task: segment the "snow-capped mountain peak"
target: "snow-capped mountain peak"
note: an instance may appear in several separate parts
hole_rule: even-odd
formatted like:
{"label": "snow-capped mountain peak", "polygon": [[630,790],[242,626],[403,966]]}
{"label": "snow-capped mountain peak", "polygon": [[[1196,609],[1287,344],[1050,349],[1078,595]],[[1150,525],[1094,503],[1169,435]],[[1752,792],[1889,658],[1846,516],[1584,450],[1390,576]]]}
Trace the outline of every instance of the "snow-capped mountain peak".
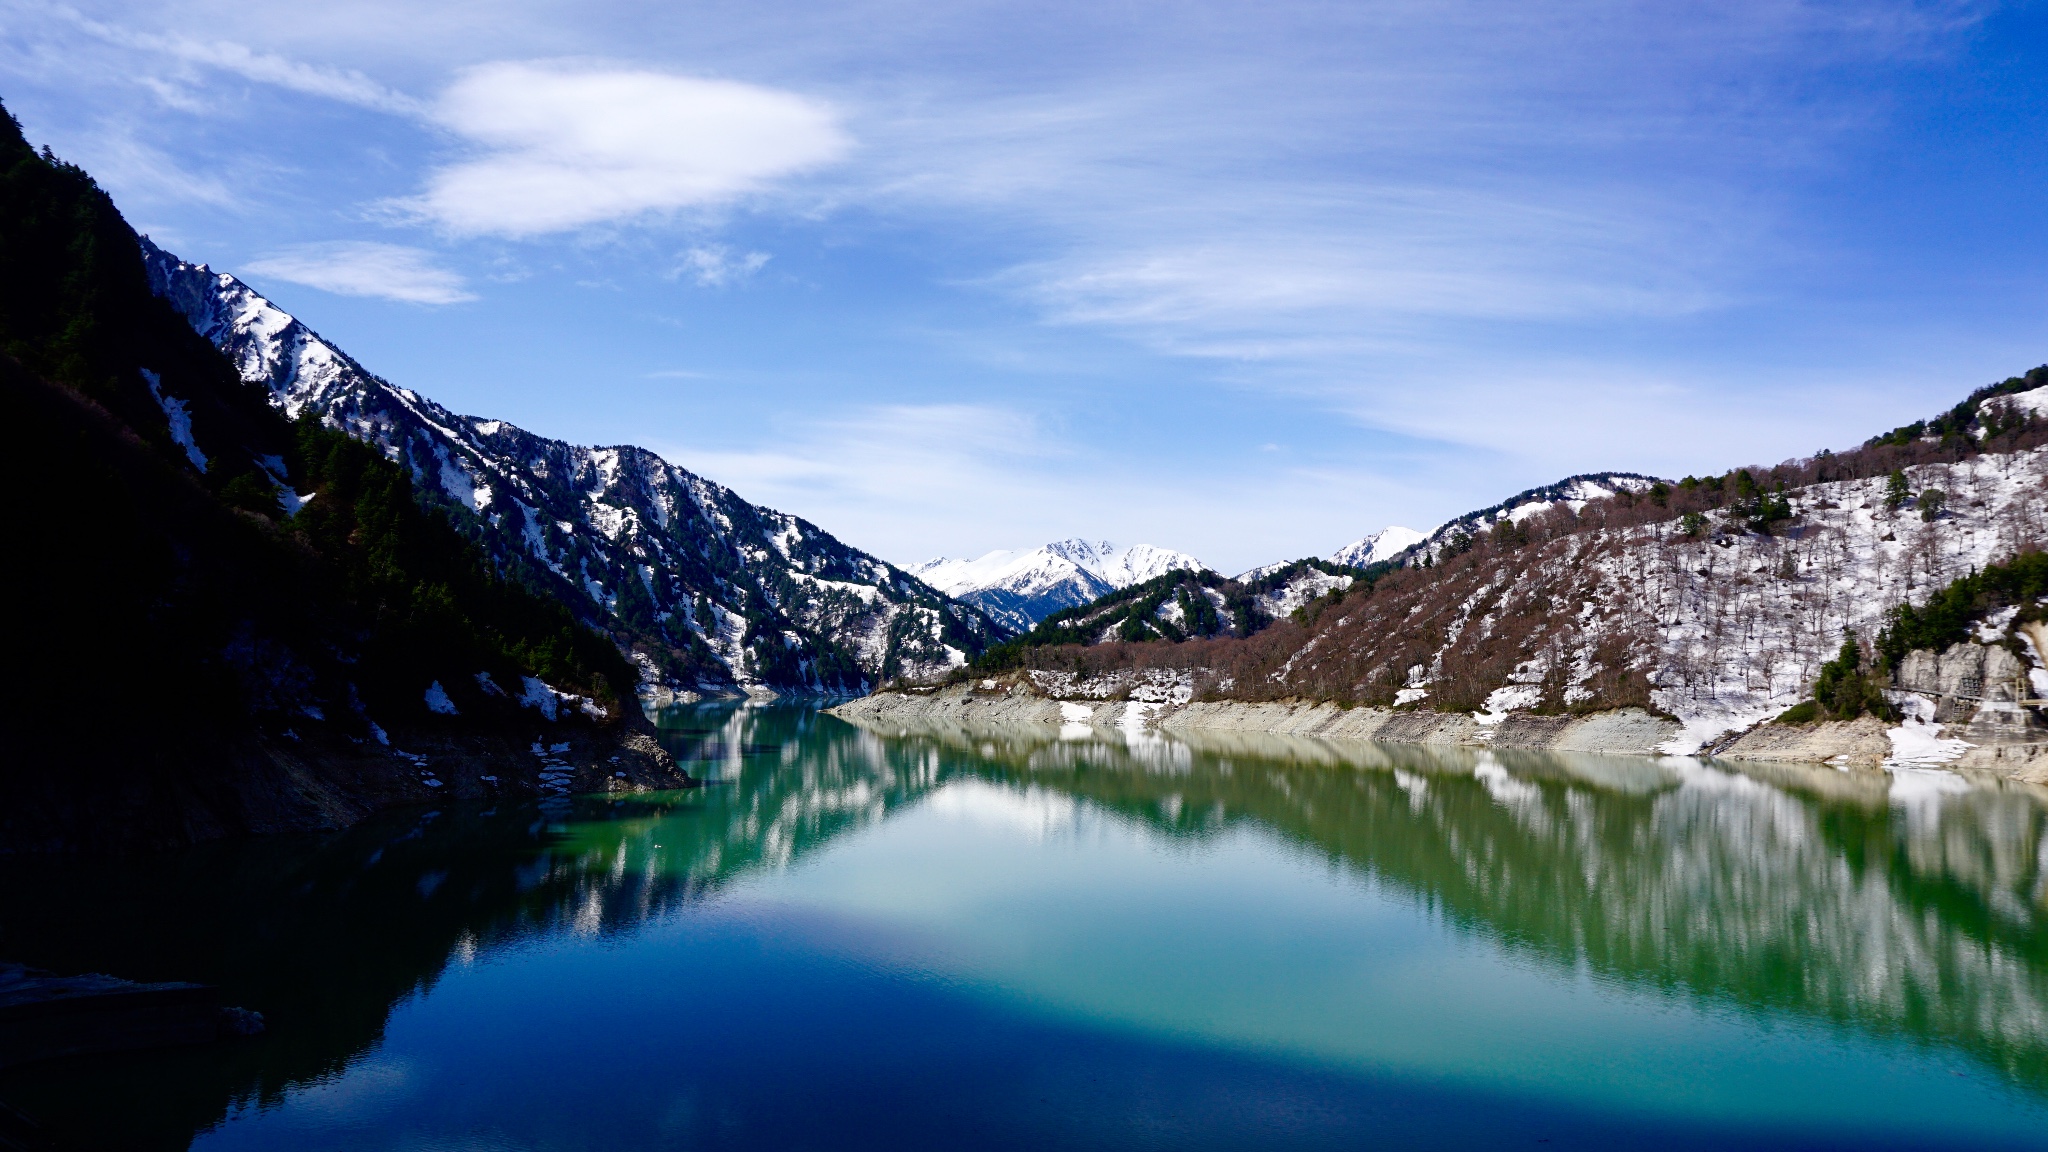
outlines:
{"label": "snow-capped mountain peak", "polygon": [[1389,559],[1426,538],[1425,534],[1406,527],[1390,526],[1334,551],[1328,558],[1331,562],[1359,568]]}
{"label": "snow-capped mountain peak", "polygon": [[1204,567],[1194,556],[1143,544],[1120,550],[1112,542],[1075,539],[1060,540],[1031,550],[996,550],[973,559],[936,558],[908,569],[911,573],[948,595],[977,605],[995,619],[1016,631],[1026,631],[1055,611],[1094,600],[1113,591],[1177,570],[1200,570]]}

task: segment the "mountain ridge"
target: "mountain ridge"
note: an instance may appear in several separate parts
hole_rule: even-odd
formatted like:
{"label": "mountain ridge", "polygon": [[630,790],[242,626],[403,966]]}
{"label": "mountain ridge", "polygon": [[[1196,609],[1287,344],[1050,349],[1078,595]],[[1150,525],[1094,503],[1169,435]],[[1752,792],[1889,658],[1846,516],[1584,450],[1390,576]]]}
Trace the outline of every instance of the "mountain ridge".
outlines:
{"label": "mountain ridge", "polygon": [[1393,559],[1408,548],[1427,539],[1429,534],[1400,526],[1388,526],[1380,531],[1366,536],[1333,552],[1325,558],[1333,563],[1350,567],[1367,568],[1374,564]]}
{"label": "mountain ridge", "polygon": [[954,602],[902,570],[845,544],[802,518],[753,505],[726,488],[635,446],[583,447],[529,433],[506,421],[465,416],[380,377],[235,276],[180,259],[143,237],[141,244],[152,288],[233,361],[245,381],[263,386],[271,404],[291,418],[306,414],[369,443],[408,469],[423,497],[438,507],[506,573],[567,603],[579,617],[606,628],[631,654],[647,694],[657,699],[746,692],[854,694],[894,675],[934,672],[965,663],[1003,633],[976,608]]}

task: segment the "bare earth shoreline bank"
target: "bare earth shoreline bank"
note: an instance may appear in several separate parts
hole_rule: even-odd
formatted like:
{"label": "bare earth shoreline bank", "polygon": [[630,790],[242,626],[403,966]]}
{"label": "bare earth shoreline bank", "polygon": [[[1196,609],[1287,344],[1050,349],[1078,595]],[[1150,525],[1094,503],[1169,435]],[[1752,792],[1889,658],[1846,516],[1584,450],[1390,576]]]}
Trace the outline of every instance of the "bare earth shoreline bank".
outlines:
{"label": "bare earth shoreline bank", "polygon": [[[1577,716],[1512,713],[1500,715],[1340,707],[1330,703],[1286,702],[1060,699],[1014,677],[917,692],[885,692],[839,704],[826,711],[849,721],[879,728],[947,724],[966,726],[1032,724],[1130,731],[1259,733],[1327,739],[1541,751],[1648,756],[1666,755],[1684,733],[1678,722],[1633,708]],[[1819,764],[1844,769],[1881,770],[1893,761],[1896,743],[1882,723],[1866,718],[1793,727],[1763,723],[1711,743],[1696,754],[1737,761]],[[1960,773],[2048,785],[2048,743],[1964,746],[1955,757],[1936,766]]]}

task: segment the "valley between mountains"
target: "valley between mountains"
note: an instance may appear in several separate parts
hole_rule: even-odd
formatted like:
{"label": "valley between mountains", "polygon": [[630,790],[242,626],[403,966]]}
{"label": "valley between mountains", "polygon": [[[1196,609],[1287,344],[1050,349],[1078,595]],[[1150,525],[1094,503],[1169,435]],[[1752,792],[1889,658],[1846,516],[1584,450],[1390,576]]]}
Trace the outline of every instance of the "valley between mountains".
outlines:
{"label": "valley between mountains", "polygon": [[[182,260],[142,240],[151,285],[289,416],[309,415],[374,445],[409,470],[420,493],[508,574],[546,591],[610,633],[634,662],[647,703],[729,694],[855,694],[895,687],[843,713],[885,720],[935,689],[969,698],[985,682],[1065,707],[1033,715],[1120,724],[1247,727],[1375,738],[1867,763],[1986,766],[2006,775],[2048,772],[2035,706],[2043,666],[2030,630],[2038,591],[1976,606],[1994,619],[1917,664],[1936,691],[1914,692],[1873,648],[1901,606],[1919,604],[1974,572],[2038,551],[2048,535],[2048,378],[2037,372],[1981,391],[1939,418],[1842,452],[1681,482],[1636,473],[1588,472],[1518,494],[1424,532],[1390,526],[1323,557],[1274,563],[1225,579],[1185,552],[1080,539],[899,568],[637,448],[569,446],[491,419],[458,415],[367,370],[233,276]],[[1848,637],[1886,684],[1881,707],[1829,713],[1808,729],[1768,723],[1811,696]],[[1625,711],[1633,718],[1594,732],[1586,718]],[[1990,695],[1955,691],[1991,671]]]}
{"label": "valley between mountains", "polygon": [[[29,148],[11,117],[4,126],[10,294],[0,301],[9,404],[34,447],[7,462],[46,562],[25,570],[39,613],[10,620],[8,642],[44,672],[8,708],[43,734],[94,724],[79,692],[108,653],[161,691],[84,742],[37,737],[39,752],[123,797],[87,830],[73,792],[34,772],[6,777],[0,848],[183,843],[242,832],[344,825],[381,806],[436,797],[675,787],[691,782],[647,737],[643,709],[712,697],[860,697],[839,714],[886,728],[965,718],[1148,731],[1200,727],[1423,742],[1972,770],[2047,783],[2048,368],[1978,389],[1947,411],[1840,451],[1698,478],[1591,471],[1519,493],[1424,532],[1389,526],[1335,551],[1222,575],[1183,551],[1079,539],[900,567],[635,446],[581,447],[446,406],[375,373],[244,282],[137,236],[84,171]],[[177,756],[144,755],[170,731],[188,732]]]}

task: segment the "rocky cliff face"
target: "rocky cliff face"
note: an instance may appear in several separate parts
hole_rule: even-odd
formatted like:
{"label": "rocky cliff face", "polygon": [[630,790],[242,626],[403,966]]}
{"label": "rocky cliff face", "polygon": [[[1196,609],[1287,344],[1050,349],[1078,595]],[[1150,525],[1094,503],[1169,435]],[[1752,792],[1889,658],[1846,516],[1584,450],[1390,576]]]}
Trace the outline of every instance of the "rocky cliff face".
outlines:
{"label": "rocky cliff face", "polygon": [[892,675],[938,671],[965,662],[1000,633],[978,609],[955,602],[915,578],[796,517],[753,505],[727,489],[634,446],[586,448],[534,435],[502,421],[459,415],[412,391],[381,379],[233,276],[182,260],[143,239],[151,287],[236,364],[244,380],[264,386],[275,408],[294,418],[307,414],[375,445],[409,469],[418,488],[485,549],[501,570],[553,595],[630,646],[649,693],[858,692]]}
{"label": "rocky cliff face", "polygon": [[2004,647],[1964,641],[1941,652],[1919,649],[1908,654],[1897,671],[1896,682],[1900,691],[1929,697],[1938,711],[1935,720],[1972,722],[1982,716],[1984,723],[1996,723],[1995,716],[2009,715],[2022,724],[2026,718],[2018,702],[2030,697],[2027,663]]}

